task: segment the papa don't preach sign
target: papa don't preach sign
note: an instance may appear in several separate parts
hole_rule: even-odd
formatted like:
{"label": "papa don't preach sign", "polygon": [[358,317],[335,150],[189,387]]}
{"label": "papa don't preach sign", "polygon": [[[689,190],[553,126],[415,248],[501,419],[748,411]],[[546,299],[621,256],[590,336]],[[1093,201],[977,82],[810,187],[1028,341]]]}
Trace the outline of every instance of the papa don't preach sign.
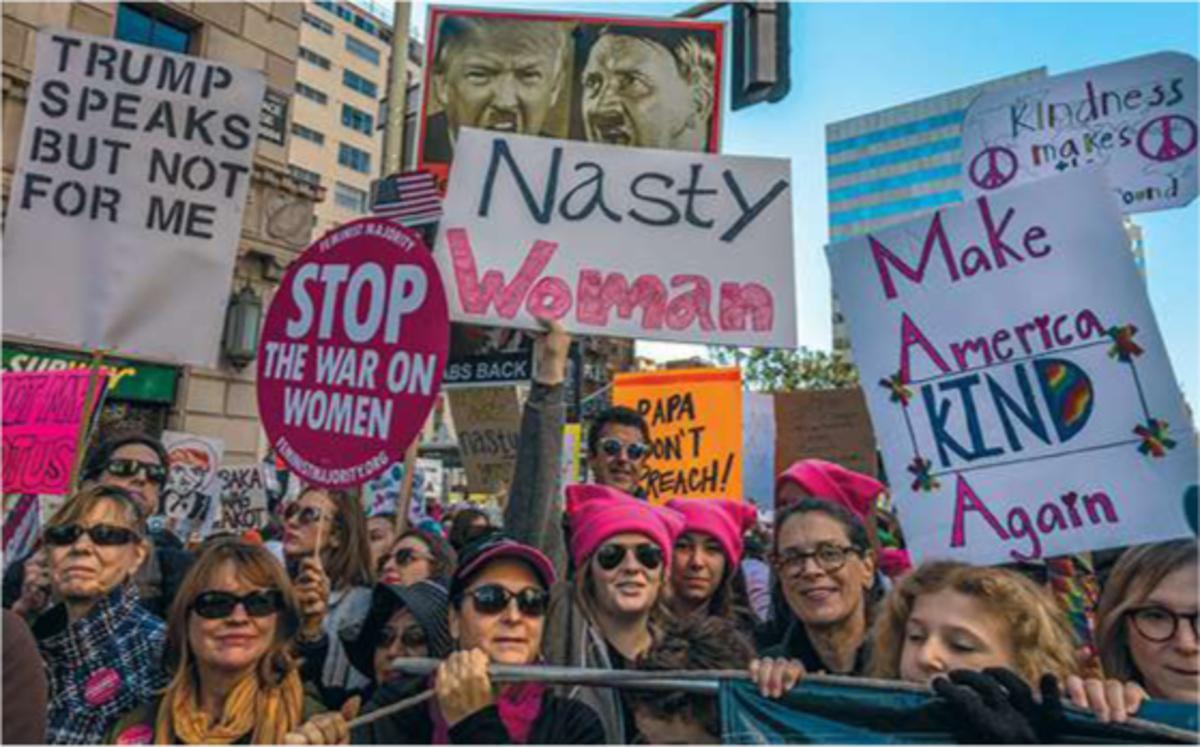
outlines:
{"label": "papa don't preach sign", "polygon": [[449,324],[444,288],[429,251],[416,233],[381,219],[363,219],[330,232],[315,243],[289,268],[269,309],[258,355],[258,405],[263,424],[273,448],[304,480],[330,488],[359,485],[401,459],[434,404],[440,386],[448,350]]}

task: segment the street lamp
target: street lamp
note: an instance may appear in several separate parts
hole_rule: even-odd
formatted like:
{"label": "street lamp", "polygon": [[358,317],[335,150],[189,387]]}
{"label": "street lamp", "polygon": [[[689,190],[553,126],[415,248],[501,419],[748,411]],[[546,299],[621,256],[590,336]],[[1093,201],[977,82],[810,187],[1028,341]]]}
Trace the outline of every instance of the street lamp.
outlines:
{"label": "street lamp", "polygon": [[239,291],[231,295],[227,310],[226,321],[222,345],[222,353],[233,367],[239,369],[244,367],[256,357],[263,303],[248,283]]}

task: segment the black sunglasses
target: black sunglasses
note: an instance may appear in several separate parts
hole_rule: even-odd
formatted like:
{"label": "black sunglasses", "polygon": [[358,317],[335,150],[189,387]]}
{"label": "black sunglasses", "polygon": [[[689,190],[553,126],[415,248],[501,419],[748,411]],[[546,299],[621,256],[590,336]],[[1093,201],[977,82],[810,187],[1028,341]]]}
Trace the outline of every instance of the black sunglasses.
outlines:
{"label": "black sunglasses", "polygon": [[241,604],[247,615],[255,618],[266,617],[283,609],[283,595],[278,589],[267,589],[248,593],[240,596],[226,591],[208,591],[200,593],[192,602],[191,609],[199,616],[206,619],[223,619],[232,615],[237,605]]}
{"label": "black sunglasses", "polygon": [[163,465],[131,459],[110,459],[105,466],[105,471],[114,477],[130,478],[141,472],[145,475],[148,480],[157,484],[161,487],[166,484],[167,470]]}
{"label": "black sunglasses", "polygon": [[[404,567],[419,559],[434,560],[433,556],[425,553],[421,553],[411,548],[400,548],[390,556],[394,561],[397,566]],[[381,565],[385,564],[389,556],[384,556],[384,561]]]}
{"label": "black sunglasses", "polygon": [[663,551],[656,545],[649,543],[643,543],[632,547],[616,544],[606,544],[597,551],[596,558],[597,562],[602,569],[610,571],[621,565],[624,561],[628,550],[632,549],[637,560],[646,570],[655,570],[663,563]]}
{"label": "black sunglasses", "polygon": [[427,646],[427,636],[422,628],[414,625],[406,628],[401,632],[392,627],[384,627],[378,636],[377,647],[382,648],[391,647],[398,638],[406,650],[411,651],[415,649]]}
{"label": "black sunglasses", "polygon": [[515,593],[498,584],[486,584],[464,593],[472,599],[476,612],[483,615],[497,615],[503,613],[509,606],[511,600],[515,599],[520,613],[528,617],[543,617],[547,610],[549,595],[546,591],[533,587],[528,587],[519,592]]}
{"label": "black sunglasses", "polygon": [[130,528],[106,524],[98,524],[87,528],[77,524],[47,527],[44,532],[45,541],[50,545],[63,547],[74,545],[85,533],[96,546],[117,546],[130,544],[136,542],[140,537],[139,533]]}
{"label": "black sunglasses", "polygon": [[283,517],[284,521],[290,521],[294,518],[298,517],[299,524],[308,525],[318,521],[326,515],[322,511],[315,507],[311,506],[301,506],[297,503],[291,503],[283,510]]}
{"label": "black sunglasses", "polygon": [[606,438],[600,441],[599,445],[604,454],[610,457],[616,457],[620,455],[624,452],[629,460],[634,461],[640,460],[648,454],[649,450],[647,445],[639,442],[635,442],[627,444],[616,438]]}

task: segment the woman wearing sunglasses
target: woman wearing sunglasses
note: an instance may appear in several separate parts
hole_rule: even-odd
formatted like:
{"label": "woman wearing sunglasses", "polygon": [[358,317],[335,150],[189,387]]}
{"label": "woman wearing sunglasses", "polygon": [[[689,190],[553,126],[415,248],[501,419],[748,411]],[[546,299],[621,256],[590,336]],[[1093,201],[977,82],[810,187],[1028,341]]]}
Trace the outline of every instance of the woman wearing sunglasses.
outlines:
{"label": "woman wearing sunglasses", "polygon": [[38,618],[33,630],[46,665],[50,689],[46,741],[57,744],[99,743],[117,718],[146,699],[166,682],[161,662],[166,632],[162,621],[141,606],[134,576],[150,550],[141,509],[128,492],[115,487],[95,486],[80,491],[66,501],[45,527],[43,537],[49,560],[51,587],[60,602]]}
{"label": "woman wearing sunglasses", "polygon": [[668,508],[678,511],[685,520],[683,533],[675,540],[668,603],[676,617],[715,616],[737,623],[744,634],[752,638],[756,621],[749,606],[741,573],[744,535],[756,524],[757,513],[752,505],[730,500],[694,499],[673,499],[666,504]]}
{"label": "woman wearing sunglasses", "polygon": [[440,535],[421,529],[408,529],[399,536],[388,552],[383,555],[378,566],[378,576],[381,583],[404,586],[427,580],[433,580],[446,586],[454,573],[456,561],[456,553],[448,541]]}
{"label": "woman wearing sunglasses", "polygon": [[[377,694],[398,679],[391,674],[391,662],[397,658],[443,658],[451,654],[452,644],[448,621],[448,594],[445,587],[435,581],[421,581],[407,586],[396,586],[379,582],[373,591],[371,607],[362,626],[356,630],[345,631],[342,637],[344,645],[353,665],[361,672],[370,677],[372,685],[368,695]],[[368,699],[368,709],[372,701]]]}
{"label": "woman wearing sunglasses", "polygon": [[306,698],[292,651],[300,620],[296,596],[281,566],[264,547],[232,539],[216,540],[202,552],[184,582],[170,612],[166,661],[173,675],[167,688],[121,718],[109,734],[109,744],[200,744],[223,743],[282,744],[300,730],[320,735],[328,743],[346,743],[345,720],[316,715],[325,710],[319,702]]}

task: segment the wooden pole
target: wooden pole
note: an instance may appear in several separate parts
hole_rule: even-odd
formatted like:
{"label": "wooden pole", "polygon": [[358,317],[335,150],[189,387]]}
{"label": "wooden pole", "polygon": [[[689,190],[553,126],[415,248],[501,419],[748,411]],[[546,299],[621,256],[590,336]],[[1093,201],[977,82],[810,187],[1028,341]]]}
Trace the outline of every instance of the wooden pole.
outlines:
{"label": "wooden pole", "polygon": [[69,483],[69,494],[73,494],[77,491],[81,475],[85,453],[85,447],[91,431],[92,420],[91,411],[96,399],[96,385],[102,363],[106,354],[104,350],[93,350],[92,353],[80,424],[76,442],[75,458]]}
{"label": "wooden pole", "polygon": [[418,442],[420,438],[419,433],[410,445],[405,454],[404,471],[400,493],[397,503],[396,528],[398,534],[408,530],[408,514],[412,499],[412,489],[418,450]]}

